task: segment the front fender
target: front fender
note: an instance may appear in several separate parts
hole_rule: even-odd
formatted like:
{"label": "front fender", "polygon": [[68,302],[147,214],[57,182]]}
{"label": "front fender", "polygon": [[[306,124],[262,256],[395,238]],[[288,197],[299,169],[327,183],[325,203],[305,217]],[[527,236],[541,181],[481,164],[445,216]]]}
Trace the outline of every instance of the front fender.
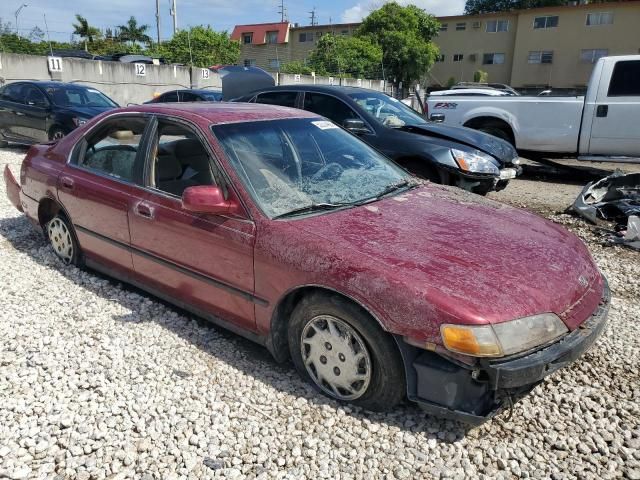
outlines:
{"label": "front fender", "polygon": [[10,169],[8,163],[4,169],[3,175],[6,187],[6,194],[8,198],[11,203],[18,211],[23,212],[23,209],[20,200],[20,192],[21,188]]}

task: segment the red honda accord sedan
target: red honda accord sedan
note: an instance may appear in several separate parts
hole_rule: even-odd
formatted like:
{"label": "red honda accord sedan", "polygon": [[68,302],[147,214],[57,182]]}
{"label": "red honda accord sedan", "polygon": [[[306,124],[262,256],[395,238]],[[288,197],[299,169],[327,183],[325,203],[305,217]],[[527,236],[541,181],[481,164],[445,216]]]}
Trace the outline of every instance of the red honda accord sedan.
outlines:
{"label": "red honda accord sedan", "polygon": [[113,110],[94,119],[56,143],[32,146],[23,162],[19,184],[5,168],[8,198],[43,231],[62,262],[92,268],[134,285],[264,345],[280,361],[291,357],[299,373],[327,396],[374,410],[391,408],[406,397],[434,414],[478,424],[532,389],[548,375],[579,357],[603,332],[609,306],[608,286],[581,240],[564,229],[537,216],[459,190],[418,181],[351,134],[327,120],[304,111],[256,104],[161,104]]}

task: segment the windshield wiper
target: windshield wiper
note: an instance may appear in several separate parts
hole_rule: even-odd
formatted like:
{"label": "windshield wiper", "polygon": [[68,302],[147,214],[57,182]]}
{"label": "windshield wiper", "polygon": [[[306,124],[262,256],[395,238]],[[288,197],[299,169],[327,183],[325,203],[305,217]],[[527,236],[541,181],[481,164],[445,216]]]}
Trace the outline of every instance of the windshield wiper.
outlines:
{"label": "windshield wiper", "polygon": [[309,205],[308,205],[294,209],[288,212],[274,216],[272,219],[275,219],[293,216],[300,215],[317,211],[326,211],[344,207],[346,206],[353,205],[350,203],[314,203]]}

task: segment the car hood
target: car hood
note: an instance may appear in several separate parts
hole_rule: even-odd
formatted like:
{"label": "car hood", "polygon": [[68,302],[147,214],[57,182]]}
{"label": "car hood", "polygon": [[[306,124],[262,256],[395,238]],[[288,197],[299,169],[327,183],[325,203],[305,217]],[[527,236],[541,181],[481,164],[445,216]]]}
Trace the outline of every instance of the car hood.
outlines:
{"label": "car hood", "polygon": [[90,107],[61,107],[60,110],[61,113],[67,113],[76,116],[86,118],[90,118],[117,107]]}
{"label": "car hood", "polygon": [[375,292],[377,283],[390,281],[416,294],[425,305],[425,312],[446,312],[448,318],[463,324],[497,323],[547,312],[558,314],[571,330],[577,327],[596,306],[600,299],[603,280],[587,249],[578,238],[561,227],[533,214],[457,189],[433,184],[427,184],[395,196],[363,206],[299,219],[292,222],[305,232],[322,238],[328,251],[343,253],[345,261],[354,263],[356,270],[373,269],[373,274],[367,276],[368,286],[361,287],[362,291]]}
{"label": "car hood", "polygon": [[431,122],[419,125],[402,127],[402,130],[412,133],[449,140],[455,142],[477,149],[492,156],[503,163],[509,163],[518,156],[514,147],[507,142],[496,137],[470,128],[453,126]]}

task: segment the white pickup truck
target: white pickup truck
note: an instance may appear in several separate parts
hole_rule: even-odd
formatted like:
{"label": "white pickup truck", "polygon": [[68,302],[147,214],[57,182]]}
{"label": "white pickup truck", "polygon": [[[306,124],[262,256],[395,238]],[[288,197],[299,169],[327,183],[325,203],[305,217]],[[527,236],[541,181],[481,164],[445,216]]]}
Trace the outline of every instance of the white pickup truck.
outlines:
{"label": "white pickup truck", "polygon": [[428,117],[434,121],[474,128],[510,141],[522,153],[531,157],[576,157],[580,160],[591,161],[612,161],[640,163],[640,55],[603,57],[595,64],[585,97],[501,96],[475,96],[457,95],[442,97],[427,97]]}

